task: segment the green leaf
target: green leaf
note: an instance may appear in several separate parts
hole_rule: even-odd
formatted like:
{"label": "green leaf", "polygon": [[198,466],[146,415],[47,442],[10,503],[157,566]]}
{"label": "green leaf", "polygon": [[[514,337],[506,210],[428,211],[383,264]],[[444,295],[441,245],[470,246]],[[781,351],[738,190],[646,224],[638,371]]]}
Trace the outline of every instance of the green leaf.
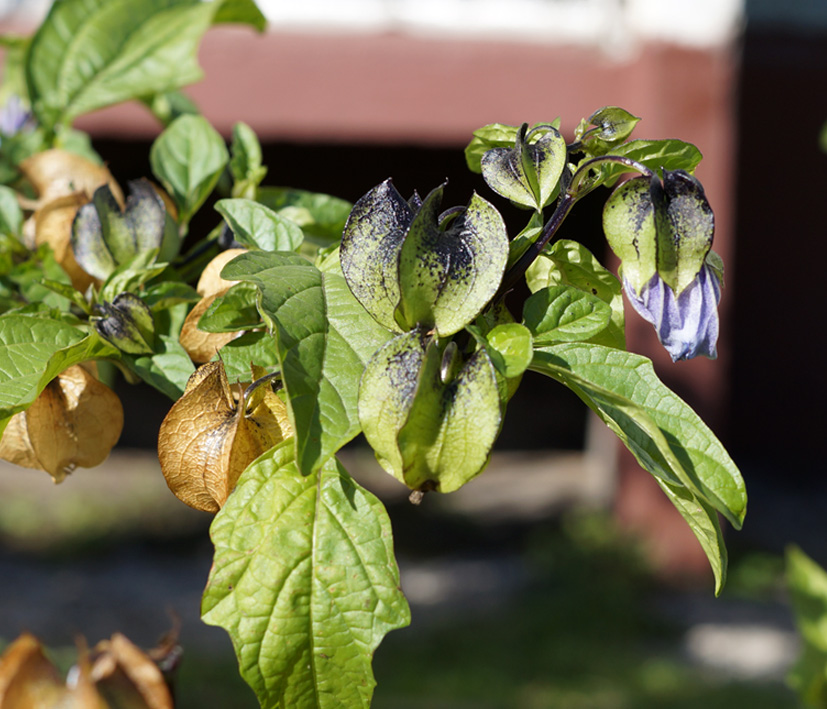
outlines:
{"label": "green leaf", "polygon": [[0,80],[0,104],[4,107],[13,96],[22,101],[24,106],[28,106],[28,93],[25,75],[25,59],[31,39],[32,38],[7,34],[3,34],[0,38],[0,45],[4,50],[2,82]]}
{"label": "green leaf", "polygon": [[790,546],[786,552],[786,579],[796,623],[804,644],[801,655],[788,678],[790,684],[807,705],[821,709],[827,705],[827,573],[797,546]]}
{"label": "green leaf", "polygon": [[150,249],[145,251],[140,251],[131,258],[115,268],[102,285],[99,294],[99,300],[112,302],[121,292],[137,292],[144,285],[167,269],[168,265],[155,263],[158,253],[157,249]]}
{"label": "green leaf", "polygon": [[204,332],[215,333],[233,332],[261,327],[261,320],[256,303],[259,291],[258,287],[252,283],[239,283],[234,285],[225,293],[214,300],[199,320],[197,327]]}
{"label": "green leaf", "polygon": [[267,26],[267,22],[266,18],[253,0],[222,0],[213,20],[214,24],[227,23],[242,24],[246,24],[251,26],[260,32],[266,31]]}
{"label": "green leaf", "polygon": [[648,284],[657,271],[658,253],[658,242],[654,208],[650,193],[650,180],[644,177],[627,180],[615,189],[605,204],[603,214],[603,228],[608,242],[612,250],[622,263],[623,276],[634,289],[636,293],[641,293],[644,286]]}
{"label": "green leaf", "polygon": [[533,342],[532,333],[523,325],[516,323],[506,323],[495,326],[485,337],[489,346],[488,353],[498,371],[507,379],[518,377],[527,369],[533,359]]}
{"label": "green leaf", "polygon": [[437,222],[443,187],[438,187],[428,195],[413,219],[399,251],[400,302],[396,312],[397,321],[407,330],[417,326],[435,329],[439,337],[451,336],[473,321],[495,294],[501,282],[508,256],[509,241],[504,223],[498,211],[488,202],[474,194],[467,208],[447,224]]}
{"label": "green leaf", "polygon": [[262,456],[241,475],[238,485],[212,523],[211,534],[216,554],[202,603],[202,617],[205,623],[224,627],[232,638],[242,675],[255,691],[263,708],[368,708],[375,685],[370,659],[386,633],[410,623],[409,607],[399,588],[399,574],[393,554],[390,522],[380,501],[355,483],[337,461],[330,461],[318,472],[302,476],[295,463],[290,439]]}
{"label": "green leaf", "polygon": [[725,450],[694,412],[656,379],[650,361],[642,357],[595,345],[565,344],[536,351],[532,368],[563,383],[578,395],[622,441],[645,469],[651,473],[697,537],[708,558],[715,577],[716,595],[720,593],[726,579],[727,556],[716,508],[739,529],[745,512],[746,495],[741,477]]}
{"label": "green leaf", "polygon": [[196,303],[201,297],[195,289],[187,284],[179,281],[164,281],[146,289],[142,296],[143,300],[156,314],[173,306],[184,303]]}
{"label": "green leaf", "polygon": [[650,360],[639,355],[591,344],[576,343],[551,346],[537,350],[531,367],[561,381],[581,396],[621,438],[645,469],[668,484],[680,484],[707,500],[737,528],[741,527],[746,510],[746,490],[740,473],[721,443],[691,408],[657,378]]}
{"label": "green leaf", "polygon": [[508,148],[513,146],[519,129],[517,126],[494,123],[485,126],[474,131],[472,140],[465,149],[466,162],[470,170],[478,174],[482,173],[481,161],[484,154],[494,148]]}
{"label": "green leaf", "polygon": [[[611,154],[632,159],[655,171],[662,177],[664,170],[683,170],[692,173],[703,158],[701,152],[693,144],[675,139],[663,140],[635,140],[615,146],[611,150]],[[601,166],[601,173],[600,182],[609,187],[613,186],[622,175],[629,172],[629,168],[615,163],[608,163]]]}
{"label": "green leaf", "polygon": [[70,278],[55,259],[52,251],[48,245],[42,244],[32,257],[14,266],[8,273],[8,280],[15,284],[20,294],[27,302],[41,304],[64,311],[68,311],[72,300],[67,300],[64,296],[44,284],[44,280],[54,281],[70,286]]}
{"label": "green leaf", "polygon": [[523,322],[533,335],[535,345],[540,346],[560,342],[586,341],[600,333],[610,322],[612,311],[610,307],[598,297],[579,289],[569,286],[559,285],[538,290],[525,301],[523,313]]}
{"label": "green leaf", "polygon": [[500,397],[494,367],[485,350],[481,348],[465,362],[444,368],[446,353],[433,342],[427,343],[420,329],[396,336],[374,355],[363,374],[359,392],[359,416],[366,438],[374,450],[378,461],[386,471],[414,490],[436,490],[447,493],[458,489],[484,469],[501,423]]}
{"label": "green leaf", "polygon": [[621,284],[615,276],[605,269],[587,248],[578,242],[567,240],[560,240],[544,250],[527,271],[527,284],[533,293],[543,288],[561,285],[569,285],[597,297],[610,306],[612,310],[611,321],[606,328],[591,340],[594,343],[625,350],[625,333],[624,308]]}
{"label": "green leaf", "polygon": [[89,335],[72,325],[49,318],[10,313],[0,317],[0,431],[12,415],[27,408],[48,383],[63,370],[88,359],[118,355],[117,351],[94,335]]}
{"label": "green leaf", "polygon": [[245,123],[239,122],[233,125],[232,141],[230,150],[231,156],[229,167],[234,180],[233,197],[255,198],[257,187],[266,174],[267,170],[262,164],[262,156],[260,143],[254,131]]}
{"label": "green leaf", "polygon": [[594,135],[609,144],[619,142],[627,139],[641,119],[621,108],[614,106],[608,106],[600,109],[594,113],[587,119],[588,123],[595,126],[599,129]]}
{"label": "green leaf", "polygon": [[183,394],[188,379],[195,370],[189,355],[180,344],[177,338],[161,334],[156,337],[156,349],[153,354],[139,356],[123,353],[122,359],[129,369],[144,381],[173,400],[179,399]]}
{"label": "green leaf", "polygon": [[224,364],[226,374],[230,382],[239,381],[247,381],[250,376],[250,367],[251,363],[264,367],[271,371],[278,371],[280,367],[273,336],[269,333],[261,331],[247,332],[222,347],[214,359],[220,359]]}
{"label": "green leaf", "polygon": [[94,164],[102,166],[104,162],[92,145],[91,138],[88,133],[65,126],[59,126],[56,129],[53,147],[62,149],[80,156]]}
{"label": "green leaf", "polygon": [[153,144],[150,153],[150,161],[153,172],[179,207],[179,223],[186,224],[212,191],[229,159],[229,154],[222,138],[204,117],[187,114],[176,118]]}
{"label": "green leaf", "polygon": [[267,187],[258,189],[257,200],[274,211],[298,225],[302,230],[306,239],[324,247],[342,239],[342,232],[353,205],[348,201],[325,194],[282,187]]}
{"label": "green leaf", "polygon": [[686,487],[671,484],[660,478],[654,477],[657,483],[693,531],[709,561],[715,580],[715,592],[718,596],[725,585],[727,576],[728,555],[717,512],[709,503]]}
{"label": "green leaf", "polygon": [[0,186],[0,233],[20,239],[21,235],[23,219],[22,211],[18,204],[16,194],[11,188],[4,186]]}
{"label": "green leaf", "polygon": [[302,230],[293,222],[283,217],[261,204],[250,200],[237,198],[238,199],[223,199],[216,203],[215,208],[225,219],[237,240],[246,246],[271,251],[294,251],[301,245],[303,238]]}
{"label": "green leaf", "polygon": [[261,291],[260,310],[276,336],[276,345],[292,424],[296,434],[297,462],[303,473],[308,474],[316,470],[360,430],[357,409],[358,383],[367,361],[391,334],[375,322],[355,299],[341,276],[321,271],[297,254],[259,251],[242,254],[225,266],[221,274],[224,279],[255,283]]}
{"label": "green leaf", "polygon": [[202,72],[197,61],[197,50],[201,37],[209,27],[221,3],[202,3],[192,0],[86,0],[56,2],[33,38],[27,60],[27,81],[32,104],[39,121],[48,127],[60,122],[68,123],[78,116],[103,107],[134,98],[169,91],[202,79]]}
{"label": "green leaf", "polygon": [[154,94],[142,100],[156,118],[166,127],[181,115],[190,114],[196,115],[200,114],[199,108],[189,96],[179,90],[173,90]]}

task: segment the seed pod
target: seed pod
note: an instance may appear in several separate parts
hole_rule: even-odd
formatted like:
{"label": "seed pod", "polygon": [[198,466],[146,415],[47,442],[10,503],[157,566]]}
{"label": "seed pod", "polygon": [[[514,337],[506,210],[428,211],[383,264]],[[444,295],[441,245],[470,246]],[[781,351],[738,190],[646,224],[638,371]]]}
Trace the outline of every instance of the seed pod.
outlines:
{"label": "seed pod", "polygon": [[93,661],[90,675],[99,693],[108,699],[114,699],[112,706],[124,706],[151,709],[172,709],[173,705],[172,697],[161,671],[149,656],[120,633],[114,633],[110,640],[101,641],[92,651]]}
{"label": "seed pod", "polygon": [[131,354],[149,354],[153,352],[154,332],[154,321],[151,309],[137,296],[127,291],[118,295],[112,303],[101,303],[95,306],[96,313],[101,317],[95,323],[95,328],[100,336],[122,351]]}
{"label": "seed pod", "polygon": [[[172,492],[190,507],[216,513],[226,500],[244,469],[260,455],[292,434],[285,405],[271,389],[248,402],[242,393],[237,404],[233,398],[222,361],[204,364],[190,377],[183,395],[173,406],[161,425],[158,446],[161,469]],[[255,404],[253,410],[247,411],[247,403]]]}
{"label": "seed pod", "polygon": [[84,193],[87,202],[91,198],[96,189],[102,185],[108,184],[118,203],[122,205],[124,200],[122,192],[107,168],[96,164],[74,153],[59,149],[50,149],[33,155],[21,162],[19,166],[21,171],[37,192],[39,204],[45,204],[59,197],[76,193]]}
{"label": "seed pod", "polygon": [[37,246],[47,242],[52,250],[55,258],[70,278],[74,287],[83,293],[95,279],[80,267],[75,258],[71,245],[72,223],[79,208],[88,201],[86,196],[80,192],[57,198],[43,205],[34,214],[35,242]]}
{"label": "seed pod", "polygon": [[220,275],[222,269],[228,262],[240,254],[245,253],[246,249],[229,249],[219,254],[209,262],[202,272],[197,285],[197,291],[203,297],[188,315],[182,327],[179,341],[194,363],[199,364],[209,362],[223,346],[243,334],[243,332],[209,333],[199,330],[197,326],[200,319],[215,299],[228,291],[236,282],[223,279]]}
{"label": "seed pod", "polygon": [[93,467],[104,461],[119,438],[123,427],[123,408],[116,394],[80,365],[76,365],[67,369],[50,382],[28,409],[12,417],[0,441],[0,458],[24,467],[43,470],[51,475],[56,483],[60,482],[77,467]]}

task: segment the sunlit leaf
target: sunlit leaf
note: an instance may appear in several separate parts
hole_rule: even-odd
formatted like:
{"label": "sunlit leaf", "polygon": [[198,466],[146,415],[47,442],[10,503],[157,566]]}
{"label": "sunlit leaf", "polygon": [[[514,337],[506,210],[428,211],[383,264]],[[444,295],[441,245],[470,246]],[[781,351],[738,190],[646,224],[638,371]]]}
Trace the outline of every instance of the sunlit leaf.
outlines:
{"label": "sunlit leaf", "polygon": [[82,3],[56,2],[32,40],[26,65],[28,89],[36,115],[42,124],[68,123],[78,116],[102,107],[135,98],[168,91],[199,80],[203,76],[197,61],[197,48],[201,38],[210,25],[221,2],[203,3],[188,0],[88,0]]}
{"label": "sunlit leaf", "polygon": [[297,462],[303,473],[311,473],[360,431],[357,410],[358,382],[366,363],[377,350],[392,334],[377,324],[355,299],[340,275],[320,271],[298,254],[258,251],[240,255],[224,268],[221,275],[228,280],[243,280],[256,284],[261,291],[260,310],[273,331],[293,426],[296,432]]}
{"label": "sunlit leaf", "polygon": [[534,337],[534,343],[538,346],[559,342],[585,341],[600,333],[610,322],[612,312],[610,307],[598,297],[579,289],[569,286],[559,285],[541,289],[528,298],[524,304],[523,321]]}
{"label": "sunlit leaf", "polygon": [[393,553],[389,519],[379,500],[356,484],[338,463],[331,459],[319,471],[302,476],[294,461],[294,446],[288,442],[269,451],[244,472],[235,491],[214,521],[210,533],[217,552],[201,607],[204,622],[226,628],[235,647],[241,673],[255,691],[263,707],[368,708],[375,684],[370,664],[376,648],[386,633],[410,623],[409,608],[399,589],[399,576]]}
{"label": "sunlit leaf", "polygon": [[248,199],[224,199],[216,203],[216,209],[225,219],[238,242],[246,246],[271,251],[294,251],[300,246],[303,239],[302,231],[295,223],[271,210],[263,205]]}
{"label": "sunlit leaf", "polygon": [[713,541],[720,536],[713,508],[725,516],[736,528],[740,528],[746,511],[746,490],[739,471],[719,441],[692,409],[659,381],[649,360],[638,355],[595,345],[577,343],[551,346],[536,350],[531,368],[555,379],[569,387],[589,405],[618,436],[639,461],[662,485],[685,518],[692,518],[690,525],[706,551],[716,575],[716,587],[719,591],[724,581],[726,568],[721,544]]}
{"label": "sunlit leaf", "polygon": [[306,239],[321,245],[328,245],[341,239],[344,226],[353,206],[350,202],[330,195],[283,187],[264,186],[259,189],[257,197],[258,201],[298,225],[301,229]]}
{"label": "sunlit leaf", "polygon": [[595,296],[611,307],[611,320],[606,328],[589,341],[596,344],[625,349],[625,321],[622,288],[618,279],[602,265],[587,248],[578,242],[569,240],[559,240],[544,250],[527,271],[526,278],[530,291],[535,292],[543,288],[561,285],[568,285]]}
{"label": "sunlit leaf", "polygon": [[178,206],[180,222],[186,224],[212,191],[229,159],[229,154],[222,138],[204,117],[187,114],[176,118],[155,141],[150,151],[150,161],[153,172]]}

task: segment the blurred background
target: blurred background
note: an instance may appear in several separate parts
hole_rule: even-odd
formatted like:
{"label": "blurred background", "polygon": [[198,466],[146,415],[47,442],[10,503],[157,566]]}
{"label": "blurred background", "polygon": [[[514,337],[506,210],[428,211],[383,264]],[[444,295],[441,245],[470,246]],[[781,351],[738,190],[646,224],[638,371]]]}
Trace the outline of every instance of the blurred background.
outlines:
{"label": "blurred background", "polygon": [[[554,707],[563,709],[797,706],[782,680],[798,651],[782,580],[784,546],[794,541],[823,565],[827,562],[827,490],[823,447],[827,393],[823,275],[827,252],[823,212],[827,160],[818,142],[827,113],[827,4],[816,0],[461,0],[258,0],[272,24],[264,36],[232,26],[210,30],[201,46],[205,80],[185,90],[225,136],[238,119],[251,125],[262,140],[268,183],[325,192],[353,201],[389,176],[403,193],[426,192],[449,177],[446,202],[465,203],[473,189],[490,196],[481,178],[467,171],[462,150],[476,128],[488,123],[532,123],[560,118],[568,139],[580,119],[604,105],[619,105],[642,118],[634,137],[688,139],[705,153],[697,172],[716,214],[715,248],[727,265],[718,360],[671,364],[647,323],[628,313],[629,348],[652,357],[662,379],[692,405],[720,437],[744,473],[751,502],[745,528],[729,535],[731,579],[721,598],[714,599],[706,561],[694,537],[651,480],[567,391],[539,376],[525,383],[513,402],[489,472],[458,493],[411,508],[403,489],[381,472],[357,440],[345,453],[346,467],[390,506],[405,591],[413,604],[413,626],[390,635],[377,653],[377,707]],[[27,628],[51,645],[72,648],[77,632],[93,643],[119,629],[146,647],[170,626],[170,611],[183,620],[180,706],[256,706],[237,674],[230,643],[222,631],[199,624],[197,605],[210,565],[209,517],[186,508],[167,492],[153,453],[158,427],[171,402],[144,389],[121,387],[127,428],[110,462],[55,487],[44,473],[0,467],[0,639],[8,641]],[[125,104],[78,120],[120,183],[149,174],[148,149],[161,128],[144,108]],[[600,227],[601,192],[588,197],[566,222],[563,232],[609,260]],[[30,33],[48,9],[48,1],[0,1],[0,31]],[[199,237],[214,225],[208,217],[192,227]]]}

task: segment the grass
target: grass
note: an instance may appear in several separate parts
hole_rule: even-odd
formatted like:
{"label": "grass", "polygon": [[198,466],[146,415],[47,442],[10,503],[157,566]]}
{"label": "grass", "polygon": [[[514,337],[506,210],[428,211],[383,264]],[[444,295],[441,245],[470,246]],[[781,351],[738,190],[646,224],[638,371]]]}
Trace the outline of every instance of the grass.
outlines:
{"label": "grass", "polygon": [[[412,627],[391,633],[377,651],[374,667],[378,682],[373,709],[699,709],[792,709],[798,702],[782,682],[733,682],[689,664],[679,649],[683,630],[655,613],[651,599],[671,592],[659,587],[635,548],[622,541],[606,516],[573,514],[534,528],[504,529],[465,518],[416,510],[406,503],[391,507],[397,549],[406,556],[423,558],[433,552],[455,555],[497,553],[520,557],[528,569],[529,584],[482,609],[452,606],[429,619],[426,608],[415,607]],[[88,554],[137,538],[177,538],[184,547],[196,528],[207,534],[202,518],[183,518],[175,500],[162,504],[157,491],[143,491],[143,475],[117,479],[118,498],[108,493],[90,496],[88,489],[51,496],[51,483],[18,492],[0,527],[0,536],[8,547],[49,558]],[[229,644],[225,655],[202,653],[198,647],[187,647],[177,680],[178,709],[221,707],[252,709],[258,706],[253,693],[241,679]],[[767,554],[753,555],[732,564],[728,592],[758,601],[777,590],[781,572],[781,559]],[[54,507],[44,516],[43,498],[54,499]],[[89,477],[89,488],[100,490],[104,483]],[[57,654],[73,657],[73,647]]]}
{"label": "grass", "polygon": [[789,709],[796,706],[796,699],[781,682],[754,683],[725,681],[688,664],[679,651],[680,629],[657,617],[647,603],[659,589],[634,550],[615,541],[612,528],[604,518],[578,519],[533,537],[526,551],[537,577],[533,586],[494,611],[470,617],[458,613],[423,631],[413,628],[389,635],[377,653],[374,666],[379,684],[375,696],[374,709],[403,709],[426,706],[438,709],[506,709],[698,709]]}

